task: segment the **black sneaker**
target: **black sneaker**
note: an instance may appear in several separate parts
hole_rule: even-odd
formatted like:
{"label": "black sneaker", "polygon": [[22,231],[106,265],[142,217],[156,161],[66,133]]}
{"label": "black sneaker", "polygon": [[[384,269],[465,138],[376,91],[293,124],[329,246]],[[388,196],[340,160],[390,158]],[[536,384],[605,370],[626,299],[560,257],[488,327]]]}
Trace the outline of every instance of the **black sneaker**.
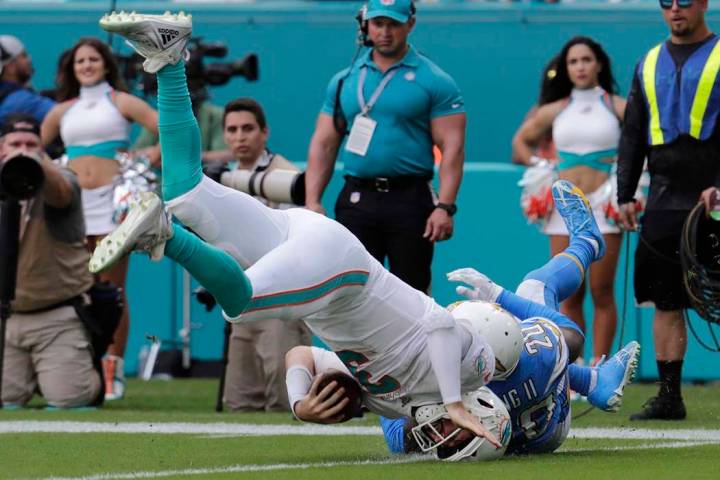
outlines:
{"label": "black sneaker", "polygon": [[658,396],[650,398],[643,406],[643,410],[630,416],[630,420],[682,420],[686,418],[686,410],[681,396],[666,396]]}

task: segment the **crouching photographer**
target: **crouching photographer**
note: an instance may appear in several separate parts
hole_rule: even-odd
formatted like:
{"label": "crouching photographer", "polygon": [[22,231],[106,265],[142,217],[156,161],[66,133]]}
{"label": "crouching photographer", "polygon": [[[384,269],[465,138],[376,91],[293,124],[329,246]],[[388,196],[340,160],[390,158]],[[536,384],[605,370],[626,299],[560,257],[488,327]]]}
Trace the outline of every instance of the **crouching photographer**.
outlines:
{"label": "crouching photographer", "polygon": [[[4,337],[0,334],[1,393],[2,405],[7,408],[24,406],[36,393],[40,393],[51,407],[70,408],[100,404],[103,398],[101,372],[98,368],[101,350],[107,347],[107,329],[111,333],[119,312],[117,289],[109,285],[93,286],[93,278],[87,268],[89,255],[84,245],[85,233],[79,186],[72,172],[54,165],[42,150],[38,124],[31,116],[15,115],[8,118],[0,131],[0,246],[3,250],[0,262],[0,288]],[[98,302],[90,304],[90,296]],[[104,320],[104,325],[94,319]]]}

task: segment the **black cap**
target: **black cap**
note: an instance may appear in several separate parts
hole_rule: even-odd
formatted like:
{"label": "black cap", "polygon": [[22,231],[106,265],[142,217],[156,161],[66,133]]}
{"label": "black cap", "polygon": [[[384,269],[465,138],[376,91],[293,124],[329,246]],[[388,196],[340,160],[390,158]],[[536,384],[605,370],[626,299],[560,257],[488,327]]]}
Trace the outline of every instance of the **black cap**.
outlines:
{"label": "black cap", "polygon": [[0,136],[4,136],[10,133],[21,132],[31,133],[40,136],[40,124],[33,116],[21,113],[13,114],[8,116],[0,129]]}

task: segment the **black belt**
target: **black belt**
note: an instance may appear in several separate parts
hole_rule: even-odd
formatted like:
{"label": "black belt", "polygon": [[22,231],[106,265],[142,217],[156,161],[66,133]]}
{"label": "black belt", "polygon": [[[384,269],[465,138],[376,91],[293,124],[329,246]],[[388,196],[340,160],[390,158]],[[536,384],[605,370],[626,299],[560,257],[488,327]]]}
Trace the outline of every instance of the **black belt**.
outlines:
{"label": "black belt", "polygon": [[431,179],[431,177],[408,176],[388,177],[365,178],[361,178],[348,175],[345,175],[345,179],[348,185],[354,188],[369,190],[374,190],[380,192],[387,192],[394,190],[405,188],[416,185],[427,184]]}
{"label": "black belt", "polygon": [[82,302],[82,296],[78,295],[67,300],[55,303],[41,308],[24,311],[15,311],[12,313],[25,314],[34,314],[46,312],[52,310],[66,306],[75,306],[78,301]]}

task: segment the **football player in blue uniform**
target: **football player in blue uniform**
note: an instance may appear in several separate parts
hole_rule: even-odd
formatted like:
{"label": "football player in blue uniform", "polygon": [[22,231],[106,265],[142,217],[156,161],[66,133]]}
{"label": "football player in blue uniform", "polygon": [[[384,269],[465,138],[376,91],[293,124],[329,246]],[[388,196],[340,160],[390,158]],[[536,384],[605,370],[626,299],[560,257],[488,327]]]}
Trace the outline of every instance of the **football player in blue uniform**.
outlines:
{"label": "football player in blue uniform", "polygon": [[[497,363],[496,370],[505,371],[487,386],[503,400],[510,414],[513,429],[512,438],[506,453],[548,453],[558,448],[566,438],[570,425],[569,387],[587,397],[593,406],[606,411],[617,411],[621,405],[624,386],[632,379],[639,353],[639,343],[632,341],[609,360],[594,367],[581,367],[572,363],[582,350],[585,336],[577,325],[558,311],[559,303],[570,295],[580,286],[589,264],[603,257],[605,247],[588,202],[582,191],[569,182],[561,180],[553,184],[553,196],[556,207],[566,222],[570,236],[570,246],[542,267],[529,273],[514,294],[504,289],[479,272],[468,268],[448,273],[448,279],[470,285],[457,287],[457,292],[471,300],[458,303],[453,311],[455,317],[473,316],[485,319],[486,329],[480,333],[494,346],[502,343],[500,337],[507,338],[507,350],[494,351]],[[394,453],[419,451],[415,433],[424,427],[408,417],[392,420],[380,418],[389,450]],[[513,341],[513,327],[507,324],[507,315],[493,314],[493,309],[503,309],[517,317],[522,335],[521,342]],[[434,426],[433,432],[453,430]]]}

